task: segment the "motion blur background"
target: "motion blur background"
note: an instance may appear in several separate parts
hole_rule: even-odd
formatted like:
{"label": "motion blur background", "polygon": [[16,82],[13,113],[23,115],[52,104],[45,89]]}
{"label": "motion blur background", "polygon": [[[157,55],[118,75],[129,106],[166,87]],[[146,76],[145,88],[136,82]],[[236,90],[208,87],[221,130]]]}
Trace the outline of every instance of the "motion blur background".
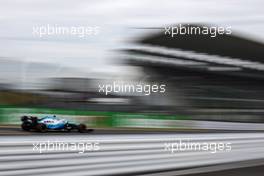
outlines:
{"label": "motion blur background", "polygon": [[[33,134],[20,131],[20,115],[32,115],[41,117],[50,114],[84,123],[88,126],[100,130],[118,130],[124,129],[139,133],[145,130],[162,131],[173,131],[174,136],[180,130],[202,132],[217,132],[238,131],[260,133],[255,139],[260,143],[243,142],[252,145],[244,151],[245,156],[253,156],[250,152],[263,152],[258,149],[263,148],[264,112],[264,43],[264,13],[263,8],[264,2],[260,0],[187,0],[114,0],[87,1],[79,0],[0,0],[0,135],[6,135]],[[108,95],[100,93],[98,85],[103,84],[110,84],[116,81],[134,83],[143,82],[149,84],[166,84],[166,92],[161,94],[152,94],[148,96],[134,93],[112,93]],[[164,26],[176,26],[180,24],[187,24],[195,26],[214,26],[231,27],[232,34],[213,37],[209,35],[179,35],[172,37],[164,36]],[[80,37],[68,35],[52,35],[40,37],[33,34],[33,27],[53,25],[70,27],[87,26],[98,26],[99,34],[85,37]],[[239,140],[236,135],[231,133],[229,137]],[[263,162],[252,159],[255,163],[259,164]],[[242,152],[234,156],[243,156]],[[251,171],[256,175],[261,172]],[[9,175],[21,174],[15,172]],[[196,135],[195,139],[201,138]],[[120,131],[115,133],[124,133]]]}
{"label": "motion blur background", "polygon": [[[0,35],[1,49],[0,101],[2,114],[1,123],[10,124],[18,123],[18,114],[33,113],[38,114],[57,113],[67,115],[83,114],[93,116],[93,125],[99,125],[93,112],[100,113],[102,123],[108,123],[110,117],[112,122],[105,126],[114,125],[116,119],[121,112],[138,113],[132,118],[153,118],[147,114],[162,115],[153,119],[185,119],[244,122],[263,122],[263,65],[262,61],[263,53],[263,20],[262,1],[206,1],[154,1],[88,1],[14,1],[1,1]],[[166,93],[147,96],[135,94],[114,94],[106,96],[98,92],[98,85],[110,83],[114,81],[161,83],[166,84]],[[208,35],[183,35],[171,38],[164,35],[164,27],[179,24],[231,27],[232,35],[219,35],[213,38]],[[33,28],[47,25],[72,27],[85,26],[98,26],[98,34],[81,38],[76,36],[62,35],[48,35],[41,37],[34,35]],[[155,121],[153,125],[162,124]],[[176,53],[181,50],[182,54]],[[102,119],[107,116],[107,120]]]}

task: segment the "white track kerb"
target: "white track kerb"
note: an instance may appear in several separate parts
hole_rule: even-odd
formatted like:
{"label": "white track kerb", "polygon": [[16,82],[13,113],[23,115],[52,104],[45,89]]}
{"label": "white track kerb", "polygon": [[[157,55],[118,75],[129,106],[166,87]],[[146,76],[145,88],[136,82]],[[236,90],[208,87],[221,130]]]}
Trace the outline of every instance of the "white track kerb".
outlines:
{"label": "white track kerb", "polygon": [[[42,176],[45,175],[68,176],[72,175],[76,176],[93,175],[106,175],[146,173],[150,172],[188,168],[235,162],[264,159],[264,133],[220,133],[218,134],[157,134],[103,135],[80,135],[66,136],[62,135],[54,136],[4,136],[0,137],[0,175],[11,176],[19,176],[23,175],[27,176],[34,175]],[[77,144],[81,142],[88,145],[90,150],[84,150],[84,152],[78,152],[78,148],[75,150],[43,150],[41,153],[37,150],[33,150],[33,144],[47,141],[52,142],[56,141],[60,142]],[[193,143],[200,148],[185,150],[177,150],[176,146],[180,147],[179,139],[187,145]],[[91,146],[95,147],[96,150],[92,150]],[[173,144],[173,152],[170,150]],[[207,145],[208,148],[202,148]]]}

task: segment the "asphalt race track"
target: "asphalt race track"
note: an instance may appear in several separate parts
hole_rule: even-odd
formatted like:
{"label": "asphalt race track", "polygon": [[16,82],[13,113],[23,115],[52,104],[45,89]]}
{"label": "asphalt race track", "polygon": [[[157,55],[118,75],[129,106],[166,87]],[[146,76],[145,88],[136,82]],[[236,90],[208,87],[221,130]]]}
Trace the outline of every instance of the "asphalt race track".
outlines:
{"label": "asphalt race track", "polygon": [[[148,176],[167,175],[188,175],[192,176],[223,175],[240,175],[248,173],[251,175],[257,175],[263,171],[264,155],[264,133],[258,132],[251,133],[247,132],[233,133],[212,133],[156,132],[151,132],[143,134],[138,134],[129,133],[125,131],[121,134],[114,133],[105,135],[108,131],[96,131],[90,135],[86,134],[71,133],[74,135],[60,135],[65,133],[56,134],[52,133],[28,135],[2,135],[0,138],[0,175],[11,176],[24,176],[37,175],[41,176],[48,175],[64,176],[109,175],[144,175]],[[228,144],[232,147],[218,150],[172,150],[171,146],[180,141],[187,142],[194,142],[197,144],[214,144],[219,143]],[[53,147],[58,143],[63,143],[68,145],[58,150]],[[66,148],[71,144],[80,146],[76,148]],[[86,143],[86,148],[83,147]]]}

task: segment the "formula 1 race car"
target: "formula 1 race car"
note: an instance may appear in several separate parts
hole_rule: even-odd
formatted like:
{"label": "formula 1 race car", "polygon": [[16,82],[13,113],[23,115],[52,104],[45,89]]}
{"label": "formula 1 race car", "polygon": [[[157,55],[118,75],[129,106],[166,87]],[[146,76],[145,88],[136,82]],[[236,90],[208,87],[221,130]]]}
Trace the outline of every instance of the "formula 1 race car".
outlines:
{"label": "formula 1 race car", "polygon": [[88,130],[86,129],[86,125],[82,124],[78,124],[70,122],[64,119],[60,119],[58,118],[54,115],[55,116],[46,116],[43,118],[39,119],[38,117],[30,116],[22,116],[21,119],[22,123],[21,128],[26,131],[35,130],[41,132],[51,131],[56,131],[60,130],[62,131],[66,131],[70,132],[72,130],[76,130],[82,133],[86,131],[93,131],[92,129]]}

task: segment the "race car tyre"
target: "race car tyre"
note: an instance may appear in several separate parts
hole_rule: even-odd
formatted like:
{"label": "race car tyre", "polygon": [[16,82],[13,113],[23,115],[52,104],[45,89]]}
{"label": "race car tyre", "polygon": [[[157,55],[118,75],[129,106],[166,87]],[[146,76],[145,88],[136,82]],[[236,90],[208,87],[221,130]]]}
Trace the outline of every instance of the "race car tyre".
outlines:
{"label": "race car tyre", "polygon": [[66,124],[64,128],[65,131],[70,132],[74,127],[70,124]]}
{"label": "race car tyre", "polygon": [[31,123],[29,122],[23,122],[21,126],[21,128],[25,131],[30,131],[31,127]]}
{"label": "race car tyre", "polygon": [[45,124],[38,124],[36,127],[36,128],[38,131],[43,133],[47,131],[47,128]]}
{"label": "race car tyre", "polygon": [[95,130],[93,129],[87,129],[87,132],[93,132]]}
{"label": "race car tyre", "polygon": [[82,133],[86,131],[86,125],[82,124],[78,125],[78,130],[81,134]]}

